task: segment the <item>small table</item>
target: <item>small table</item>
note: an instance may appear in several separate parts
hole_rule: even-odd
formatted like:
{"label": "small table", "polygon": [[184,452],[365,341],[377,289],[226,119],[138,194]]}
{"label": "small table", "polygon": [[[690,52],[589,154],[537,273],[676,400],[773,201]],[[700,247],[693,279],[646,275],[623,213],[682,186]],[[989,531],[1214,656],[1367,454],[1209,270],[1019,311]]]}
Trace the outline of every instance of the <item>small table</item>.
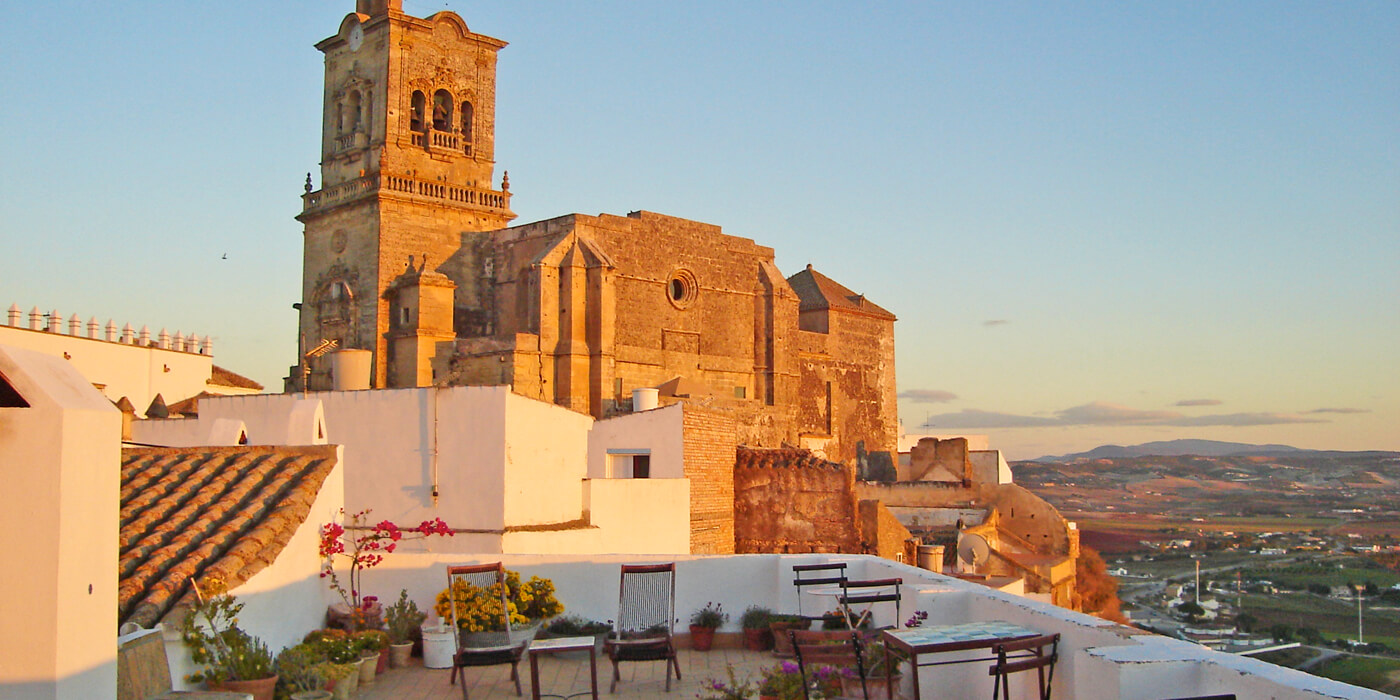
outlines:
{"label": "small table", "polygon": [[540,689],[538,662],[539,656],[574,651],[588,650],[591,679],[591,696],[593,700],[598,700],[598,686],[597,682],[595,636],[581,636],[536,640],[532,641],[529,648],[532,695],[533,700],[539,700],[543,697],[567,699],[589,695],[587,691],[568,695],[548,694],[542,695]]}
{"label": "small table", "polygon": [[[827,586],[813,586],[804,592],[812,595],[836,598],[837,610],[843,617],[848,629],[858,629],[872,616],[873,603],[866,604],[865,608],[853,617],[853,610],[844,602],[845,597],[852,594],[847,587],[839,585],[831,585]],[[887,588],[895,589],[895,584],[888,584]],[[895,624],[899,625],[900,621],[896,619]]]}
{"label": "small table", "polygon": [[[920,665],[918,661],[918,655],[976,649],[989,649],[1000,643],[1037,636],[1039,633],[1005,621],[988,621],[882,631],[882,639],[887,648],[893,647],[909,655],[913,676],[914,700],[920,700],[918,669]],[[921,664],[927,666],[968,663],[983,661],[994,661],[995,657],[979,657]]]}

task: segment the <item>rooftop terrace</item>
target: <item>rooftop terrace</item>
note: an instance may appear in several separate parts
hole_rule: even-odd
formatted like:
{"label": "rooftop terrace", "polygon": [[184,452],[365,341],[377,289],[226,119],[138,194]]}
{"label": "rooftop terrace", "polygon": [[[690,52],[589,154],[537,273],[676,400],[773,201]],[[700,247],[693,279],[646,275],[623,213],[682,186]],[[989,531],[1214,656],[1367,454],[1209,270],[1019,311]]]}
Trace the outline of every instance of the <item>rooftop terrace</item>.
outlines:
{"label": "rooftop terrace", "polygon": [[[1148,700],[1232,693],[1241,698],[1385,698],[1389,696],[1248,658],[1215,652],[1191,643],[1155,635],[907,565],[869,556],[808,554],[677,557],[676,612],[681,632],[690,613],[713,600],[732,615],[722,632],[737,632],[737,616],[751,604],[782,612],[796,612],[798,603],[792,566],[829,561],[846,561],[851,579],[902,578],[904,597],[898,617],[890,604],[878,604],[873,611],[877,626],[893,625],[918,610],[928,612],[927,626],[1000,620],[1042,633],[1060,633],[1060,659],[1054,674],[1053,697],[1062,700]],[[586,557],[509,555],[475,557],[475,561],[503,560],[513,571],[552,578],[567,612],[602,621],[617,617],[618,564],[644,560],[623,556]],[[459,555],[400,552],[386,565],[367,573],[364,587],[385,597],[402,588],[425,608],[446,585],[445,565],[471,561]],[[324,605],[330,598],[305,599],[309,587],[297,584],[239,596],[246,604],[243,626],[277,647],[295,642],[307,631],[288,624],[287,607]],[[704,679],[725,677],[727,664],[733,664],[739,676],[757,677],[759,669],[777,662],[770,654],[718,648],[710,652],[682,651],[683,685],[672,689],[671,697],[693,698]],[[460,697],[460,689],[448,684],[449,672],[416,667],[390,673],[357,695],[368,700]],[[987,698],[992,690],[986,662],[921,668],[919,676],[924,698]],[[546,692],[578,692],[587,688],[586,660],[542,658],[542,686]],[[662,697],[662,664],[623,664],[625,679],[616,697]],[[505,666],[467,671],[473,698],[514,696]],[[1013,678],[1011,698],[1032,698],[1034,673]],[[605,696],[611,665],[599,658],[600,685]],[[181,674],[179,654],[171,648],[172,671]],[[520,668],[528,697],[528,661]],[[803,611],[812,612],[813,598],[804,596]],[[956,654],[985,656],[986,650]]]}

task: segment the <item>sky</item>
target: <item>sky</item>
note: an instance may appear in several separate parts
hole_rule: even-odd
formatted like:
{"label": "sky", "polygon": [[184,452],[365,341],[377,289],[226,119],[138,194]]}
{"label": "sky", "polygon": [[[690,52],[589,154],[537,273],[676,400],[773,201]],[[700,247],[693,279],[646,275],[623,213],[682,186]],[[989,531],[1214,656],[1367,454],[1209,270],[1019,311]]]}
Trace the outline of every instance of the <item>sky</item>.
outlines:
{"label": "sky", "polygon": [[[641,209],[704,221],[776,249],[778,267],[790,276],[809,264],[895,313],[900,418],[909,433],[985,433],[1011,460],[1181,437],[1347,450],[1400,448],[1400,2],[1065,3],[935,2],[403,2],[410,15],[456,10],[472,30],[508,41],[498,65],[497,176],[509,170],[517,224],[574,212],[623,214]],[[296,356],[296,311],[300,287],[300,196],[307,171],[318,175],[323,64],[312,44],[334,33],[353,0],[47,1],[0,4],[0,303],[212,336],[216,363],[278,390]]]}

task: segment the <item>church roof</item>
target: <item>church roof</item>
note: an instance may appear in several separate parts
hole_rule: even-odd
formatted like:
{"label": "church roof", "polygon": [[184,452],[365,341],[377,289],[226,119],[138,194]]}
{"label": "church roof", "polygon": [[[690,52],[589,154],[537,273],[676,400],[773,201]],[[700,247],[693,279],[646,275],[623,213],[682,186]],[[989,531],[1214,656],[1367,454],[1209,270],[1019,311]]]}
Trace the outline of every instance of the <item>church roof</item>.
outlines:
{"label": "church roof", "polygon": [[306,520],[324,481],[338,462],[336,446],[299,447],[265,446],[167,448],[129,448],[123,449],[120,500],[118,624],[130,621],[147,628],[160,621],[190,590],[190,578],[218,577],[229,589],[239,585],[272,562]]}
{"label": "church roof", "polygon": [[813,269],[810,263],[805,270],[799,272],[788,278],[788,282],[800,299],[799,311],[820,310],[838,310],[859,313],[893,321],[897,318],[890,312],[866,299],[863,294],[858,294]]}

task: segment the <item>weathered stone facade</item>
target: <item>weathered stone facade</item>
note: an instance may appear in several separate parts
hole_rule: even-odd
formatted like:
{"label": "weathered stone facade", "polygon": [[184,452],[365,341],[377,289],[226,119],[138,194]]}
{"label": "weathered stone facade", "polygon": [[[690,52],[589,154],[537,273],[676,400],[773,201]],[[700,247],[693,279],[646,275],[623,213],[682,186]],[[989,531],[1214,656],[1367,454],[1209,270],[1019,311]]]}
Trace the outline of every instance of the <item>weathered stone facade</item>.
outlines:
{"label": "weathered stone facade", "polygon": [[[836,462],[851,462],[861,450],[893,452],[897,437],[892,314],[810,268],[785,279],[775,266],[773,249],[722,232],[719,226],[641,211],[624,216],[574,214],[510,228],[508,182],[492,190],[496,53],[506,43],[470,32],[456,14],[443,11],[423,20],[403,14],[398,0],[362,0],[335,35],[316,45],[327,55],[322,189],[305,195],[305,262],[300,345],[303,353],[325,340],[374,352],[373,387],[506,384],[516,392],[599,417],[630,411],[633,388],[661,387],[664,402],[681,400],[730,415],[739,445],[807,447]],[[435,309],[451,303],[450,325],[417,325],[416,300],[427,299]],[[311,357],[310,389],[330,387],[329,364]],[[400,277],[410,262],[427,287],[409,287]],[[293,371],[289,386],[296,389],[303,372]]]}

